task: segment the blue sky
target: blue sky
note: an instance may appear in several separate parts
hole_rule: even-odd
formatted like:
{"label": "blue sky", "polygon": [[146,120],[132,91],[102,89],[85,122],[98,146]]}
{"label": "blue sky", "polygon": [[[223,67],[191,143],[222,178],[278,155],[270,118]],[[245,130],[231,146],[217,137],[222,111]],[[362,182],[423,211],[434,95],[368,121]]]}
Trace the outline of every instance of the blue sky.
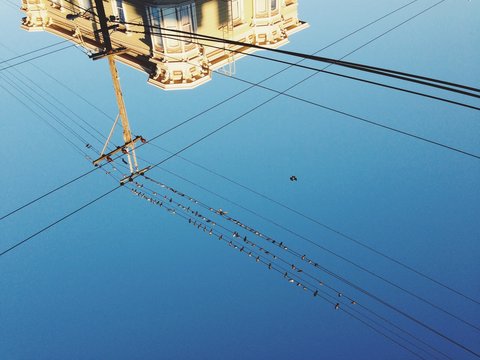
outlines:
{"label": "blue sky", "polygon": [[[122,189],[0,258],[0,359],[416,359],[410,354],[345,314],[285,281],[282,277],[192,227],[182,220]],[[403,262],[479,300],[480,236],[480,163],[474,159],[281,96],[183,153],[183,157],[258,191]],[[479,353],[479,332],[391,287],[284,230],[168,172],[172,172],[249,209],[361,265],[479,326],[479,306],[447,291],[281,207],[176,157],[149,175],[216,208],[228,209],[230,215],[300,250],[324,265]],[[411,72],[475,86],[479,83],[480,1],[447,1],[349,56],[347,60]],[[292,90],[291,94],[475,153],[480,154],[480,117],[475,111],[321,74]],[[0,88],[3,146],[0,206],[1,215],[90,169],[91,165],[37,117],[50,118],[34,105],[35,115]],[[191,91],[165,92],[146,84],[146,76],[120,64],[119,71],[133,130],[148,139],[248,86],[217,74],[208,84]],[[64,82],[111,116],[109,120],[28,63],[15,68],[106,135],[117,111],[106,61],[93,62],[73,48],[34,61],[40,68]],[[304,0],[300,2],[300,18],[309,22],[310,28],[292,36],[286,49],[311,53],[409,1],[322,1]],[[0,222],[0,249],[5,249],[116,185],[113,179],[98,172]],[[272,96],[265,90],[253,89],[227,104],[158,139],[155,144],[174,152]],[[19,27],[22,14],[4,0],[0,2],[2,29],[0,43],[20,54],[58,41],[52,34],[23,32]],[[455,359],[472,359],[472,356],[333,279],[324,280]],[[321,55],[339,58],[436,2],[427,0],[420,1],[324,51]],[[237,63],[236,76],[256,82],[281,69],[282,65],[246,57]],[[265,84],[281,91],[311,73],[304,69],[291,69]],[[138,150],[141,157],[159,163],[167,155],[150,145]],[[16,54],[0,46],[1,60]],[[299,182],[288,181],[294,173]]]}

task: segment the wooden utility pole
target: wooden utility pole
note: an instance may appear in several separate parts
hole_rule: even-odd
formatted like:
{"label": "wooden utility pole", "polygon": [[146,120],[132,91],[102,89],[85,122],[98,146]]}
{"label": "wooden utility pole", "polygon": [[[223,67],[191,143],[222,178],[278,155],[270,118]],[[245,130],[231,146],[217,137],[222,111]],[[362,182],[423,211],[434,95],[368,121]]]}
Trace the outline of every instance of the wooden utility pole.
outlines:
{"label": "wooden utility pole", "polygon": [[[112,155],[121,152],[127,155],[130,171],[130,175],[121,180],[122,185],[136,177],[143,174],[148,168],[139,170],[135,152],[135,143],[138,141],[146,142],[140,135],[132,139],[129,122],[122,92],[115,60],[115,55],[123,51],[123,48],[113,49],[110,37],[109,31],[112,27],[108,26],[103,4],[103,0],[95,0],[95,4],[100,26],[100,31],[102,35],[104,48],[102,52],[90,56],[95,60],[107,56],[119,113],[117,118],[107,139],[101,154],[99,158],[92,163],[96,166],[104,160],[112,161]],[[104,154],[118,120],[120,117],[123,133],[124,145],[106,154]]]}

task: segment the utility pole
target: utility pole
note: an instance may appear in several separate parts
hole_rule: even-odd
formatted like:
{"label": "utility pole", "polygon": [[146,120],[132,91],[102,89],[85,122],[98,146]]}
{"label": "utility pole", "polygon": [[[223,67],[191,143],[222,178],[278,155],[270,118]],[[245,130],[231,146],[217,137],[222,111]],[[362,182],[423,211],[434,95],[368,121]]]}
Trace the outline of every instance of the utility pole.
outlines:
{"label": "utility pole", "polygon": [[[143,137],[139,136],[132,138],[129,122],[122,92],[115,60],[115,54],[119,54],[125,50],[124,48],[113,49],[110,37],[109,31],[119,25],[108,26],[103,4],[103,0],[95,0],[95,5],[100,26],[100,30],[103,40],[104,50],[96,54],[90,55],[93,60],[101,59],[106,56],[108,61],[116,98],[119,113],[113,125],[99,158],[92,163],[97,166],[103,161],[111,162],[114,154],[121,152],[127,156],[130,171],[130,175],[123,178],[120,182],[121,185],[133,180],[136,176],[143,175],[149,167],[139,170],[135,150],[135,144],[137,141],[146,142]],[[124,145],[117,148],[106,154],[104,153],[112,135],[119,118],[120,118],[123,132]]]}

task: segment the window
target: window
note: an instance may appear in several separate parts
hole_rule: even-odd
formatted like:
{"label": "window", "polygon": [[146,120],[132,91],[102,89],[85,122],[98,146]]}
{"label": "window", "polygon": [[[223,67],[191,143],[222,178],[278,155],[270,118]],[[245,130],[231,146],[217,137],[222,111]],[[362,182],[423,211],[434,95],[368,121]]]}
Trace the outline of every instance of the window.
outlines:
{"label": "window", "polygon": [[162,37],[157,33],[160,33],[161,21],[162,17],[160,8],[154,7],[150,7],[149,10],[150,17],[150,21],[152,28],[152,34],[153,44],[155,48],[163,48],[163,44]]}
{"label": "window", "polygon": [[255,15],[258,17],[269,17],[277,14],[279,9],[279,1],[277,0],[255,0]]}
{"label": "window", "polygon": [[123,0],[113,0],[112,2],[113,14],[118,18],[119,22],[124,23],[126,22],[125,12],[123,6]]}
{"label": "window", "polygon": [[92,18],[92,14],[91,12],[92,8],[92,4],[91,0],[74,0],[70,3],[72,4],[72,9],[73,13],[79,13],[84,15],[82,16],[88,19]]}
{"label": "window", "polygon": [[[167,53],[178,53],[188,51],[195,47],[188,35],[173,32],[168,30],[182,31],[193,34],[196,30],[196,13],[194,3],[185,5],[181,5],[176,7],[169,7],[153,6],[149,7],[150,22],[152,26],[152,39],[155,50]],[[187,40],[178,39],[178,37],[187,37]],[[162,28],[164,30],[162,35]]]}
{"label": "window", "polygon": [[278,0],[271,0],[270,6],[270,10],[273,11],[278,10]]}
{"label": "window", "polygon": [[256,7],[255,9],[257,14],[262,14],[267,12],[267,1],[265,0],[256,0]]}
{"label": "window", "polygon": [[91,0],[73,0],[74,8],[77,11],[84,11],[89,10],[93,7],[92,6]]}
{"label": "window", "polygon": [[234,24],[235,25],[239,23],[243,20],[243,0],[232,0],[231,3],[232,9],[231,7],[232,15],[232,20]]}
{"label": "window", "polygon": [[181,44],[180,42],[176,37],[182,35],[174,32],[170,32],[167,30],[183,30],[178,28],[177,17],[177,10],[170,11],[162,12],[163,18],[163,24],[162,28],[164,28],[168,31],[164,31],[166,40],[166,45],[167,49],[173,50],[179,48]]}
{"label": "window", "polygon": [[[192,24],[193,19],[190,6],[186,5],[181,7],[180,13],[180,17],[179,17],[181,24],[181,30],[188,33],[193,33],[194,30]],[[189,44],[192,41],[188,41]]]}

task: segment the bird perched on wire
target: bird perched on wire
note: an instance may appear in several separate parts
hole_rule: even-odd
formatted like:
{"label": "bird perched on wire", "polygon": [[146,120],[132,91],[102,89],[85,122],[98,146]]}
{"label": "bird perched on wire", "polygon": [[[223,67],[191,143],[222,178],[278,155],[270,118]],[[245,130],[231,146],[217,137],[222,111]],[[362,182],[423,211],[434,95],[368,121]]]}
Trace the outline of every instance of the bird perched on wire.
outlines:
{"label": "bird perched on wire", "polygon": [[290,178],[290,182],[291,180],[293,182],[298,180],[296,176],[294,175],[293,174]]}

